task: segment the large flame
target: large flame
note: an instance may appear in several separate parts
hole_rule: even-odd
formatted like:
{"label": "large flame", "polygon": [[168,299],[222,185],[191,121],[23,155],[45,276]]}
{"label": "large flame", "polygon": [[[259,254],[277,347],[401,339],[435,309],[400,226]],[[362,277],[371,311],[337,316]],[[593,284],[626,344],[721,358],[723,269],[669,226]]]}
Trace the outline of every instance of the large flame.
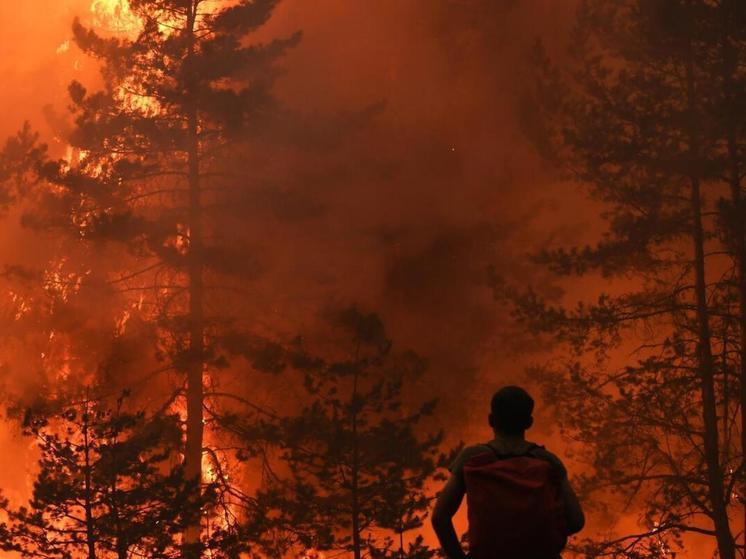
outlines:
{"label": "large flame", "polygon": [[140,27],[141,23],[137,16],[132,12],[128,0],[93,0],[90,9],[93,16],[93,23],[97,27],[111,33],[126,35],[130,35]]}

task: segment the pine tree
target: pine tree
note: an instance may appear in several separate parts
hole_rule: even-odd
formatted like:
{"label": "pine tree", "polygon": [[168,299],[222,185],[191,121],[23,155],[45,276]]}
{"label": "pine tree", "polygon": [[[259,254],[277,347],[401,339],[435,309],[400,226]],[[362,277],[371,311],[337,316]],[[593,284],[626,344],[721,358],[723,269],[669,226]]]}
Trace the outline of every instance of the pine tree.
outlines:
{"label": "pine tree", "polygon": [[[732,353],[741,343],[732,336],[733,283],[727,278],[731,262],[718,239],[721,233],[714,204],[722,194],[724,141],[723,110],[723,15],[720,4],[697,1],[626,0],[619,2],[584,2],[573,41],[571,70],[563,73],[540,56],[539,108],[556,161],[563,164],[569,178],[587,185],[592,197],[603,205],[608,227],[601,241],[590,246],[545,251],[539,259],[561,275],[601,277],[612,285],[595,303],[582,298],[576,307],[550,304],[531,292],[513,293],[519,317],[537,331],[567,343],[570,351],[560,379],[545,371],[539,375],[567,430],[588,446],[580,451],[589,461],[596,477],[587,477],[587,487],[618,492],[629,502],[641,505],[642,533],[605,542],[598,553],[664,556],[683,533],[711,535],[722,558],[734,558],[737,550],[730,522],[744,449],[734,442],[740,405],[733,405],[738,386],[732,382]],[[618,368],[611,365],[632,347],[638,360]]]}
{"label": "pine tree", "polygon": [[[126,301],[104,275],[111,270],[99,253],[81,242],[78,236],[58,235],[56,230],[22,228],[18,240],[24,248],[12,261],[4,263],[1,276],[5,295],[0,302],[0,344],[5,355],[2,376],[4,402],[13,416],[30,407],[45,407],[51,399],[62,403],[69,397],[78,397],[80,389],[98,377],[102,384],[107,383],[110,394],[116,394],[123,389],[122,380],[140,367],[144,369],[149,365],[141,356],[145,351],[145,340],[152,336],[152,328],[126,313]],[[0,184],[5,196],[2,208],[3,218],[8,221],[25,213],[24,222],[33,223],[38,193],[48,187],[40,182],[38,164],[50,156],[45,145],[40,144],[38,137],[27,124],[15,135],[8,139],[0,153]]]}
{"label": "pine tree", "polygon": [[5,505],[9,521],[9,533],[3,544],[4,548],[25,557],[64,558],[85,556],[90,559],[106,557],[125,559],[134,555],[155,558],[176,557],[180,555],[179,539],[182,528],[200,514],[190,507],[189,491],[180,464],[174,465],[174,457],[181,447],[181,430],[177,416],[146,417],[143,413],[125,412],[121,398],[113,412],[90,400],[68,408],[57,416],[27,415],[25,425],[26,433],[36,439],[40,453],[39,468],[28,505],[15,508]]}
{"label": "pine tree", "polygon": [[[277,60],[300,40],[298,35],[265,43],[251,42],[251,36],[270,18],[277,0],[245,0],[221,3],[203,0],[130,0],[128,16],[138,27],[113,36],[103,36],[75,21],[73,32],[78,48],[101,62],[103,89],[92,92],[76,81],[69,88],[75,122],[69,140],[74,150],[71,158],[55,160],[28,133],[8,151],[3,177],[18,184],[27,171],[33,175],[24,224],[41,230],[67,233],[69,238],[84,242],[107,268],[96,279],[122,294],[135,295],[123,312],[155,327],[151,333],[163,371],[182,373],[186,429],[184,459],[187,478],[201,481],[206,399],[205,388],[215,370],[227,367],[233,356],[245,356],[255,365],[273,367],[254,358],[265,346],[263,339],[236,326],[231,316],[216,317],[208,313],[209,303],[217,304],[216,289],[237,289],[256,274],[256,258],[246,239],[236,234],[236,223],[245,219],[246,190],[255,178],[238,164],[255,138],[279,110],[271,95]],[[196,521],[185,530],[185,551],[193,557],[199,555],[201,525]],[[196,483],[193,501],[201,499]]]}
{"label": "pine tree", "polygon": [[[746,104],[746,73],[742,62],[746,59],[746,7],[743,3],[726,0],[717,4],[711,32],[714,40],[711,77],[718,90],[715,100],[715,117],[722,146],[719,151],[718,166],[723,169],[720,180],[728,184],[729,193],[719,200],[720,228],[725,247],[731,255],[733,262],[732,309],[730,313],[735,317],[728,325],[734,324],[734,342],[732,346],[738,349],[736,357],[732,359],[736,383],[741,386],[734,396],[736,410],[740,405],[740,446],[741,456],[739,492],[743,508],[742,530],[744,550],[746,547],[746,415],[743,411],[746,393],[746,206],[743,182],[746,166],[746,126],[744,108]],[[729,414],[730,406],[727,399],[724,405],[724,415]],[[726,428],[725,439],[730,438]],[[727,366],[723,374],[728,374]],[[724,383],[729,382],[726,375]]]}
{"label": "pine tree", "polygon": [[334,322],[349,344],[340,359],[324,359],[310,356],[299,346],[290,352],[289,362],[303,372],[308,401],[297,416],[283,417],[269,424],[267,438],[281,442],[283,468],[289,475],[257,496],[261,505],[268,508],[258,529],[272,538],[263,538],[270,547],[277,544],[276,534],[289,530],[291,536],[282,541],[280,552],[285,552],[297,543],[305,550],[333,550],[350,552],[352,556],[430,558],[434,552],[425,546],[420,535],[405,546],[405,534],[421,528],[430,504],[429,482],[444,479],[438,469],[445,460],[438,450],[441,442],[440,434],[422,437],[422,422],[433,414],[435,402],[431,401],[411,407],[404,404],[403,392],[424,373],[425,362],[412,352],[394,352],[378,316],[351,308],[336,314]]}

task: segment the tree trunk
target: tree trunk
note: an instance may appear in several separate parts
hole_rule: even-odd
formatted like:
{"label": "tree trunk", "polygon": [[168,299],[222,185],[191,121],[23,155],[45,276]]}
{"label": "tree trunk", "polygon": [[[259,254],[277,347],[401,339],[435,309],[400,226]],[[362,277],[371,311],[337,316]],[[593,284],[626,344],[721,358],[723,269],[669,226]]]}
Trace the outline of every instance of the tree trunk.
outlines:
{"label": "tree trunk", "polygon": [[[109,484],[111,516],[113,520],[115,535],[114,533],[117,559],[128,559],[129,552],[129,547],[126,528],[123,524],[120,512],[118,496],[117,497],[118,479],[114,464],[118,464],[119,458],[117,451],[112,451],[112,469]],[[115,435],[108,439],[112,449],[116,449],[119,442],[119,431],[117,430]]]}
{"label": "tree trunk", "polygon": [[[356,369],[353,379],[353,388],[351,402],[352,459],[351,484],[351,502],[352,524],[353,554],[354,559],[361,559],[360,514],[359,491],[359,459],[358,434],[357,416],[358,408],[358,372]],[[359,363],[356,363],[355,367],[359,367]]]}
{"label": "tree trunk", "polygon": [[[740,444],[742,456],[740,475],[742,479],[746,476],[746,414],[743,409],[746,404],[746,229],[744,225],[744,208],[739,169],[737,150],[734,131],[730,129],[728,135],[728,143],[729,157],[731,161],[730,180],[732,201],[735,215],[735,252],[736,278],[739,294],[738,324],[739,334],[739,366],[738,373],[740,389],[740,416],[741,420],[740,431],[741,437]],[[744,507],[743,518],[744,549],[746,549],[746,497],[742,497]],[[729,129],[733,124],[729,122]]]}
{"label": "tree trunk", "polygon": [[115,542],[117,557],[117,559],[129,559],[129,548],[128,539],[126,533],[126,527],[122,527],[121,519],[119,515],[118,507],[116,501],[116,482],[113,482],[111,487],[112,493],[112,512],[115,523]]}
{"label": "tree trunk", "polygon": [[686,74],[687,80],[687,99],[690,122],[689,126],[690,160],[692,167],[690,174],[692,235],[694,258],[697,338],[697,355],[702,405],[702,416],[704,431],[704,454],[708,487],[708,495],[720,559],[735,559],[735,543],[729,524],[723,475],[720,462],[719,447],[719,433],[714,372],[714,361],[712,353],[704,253],[704,235],[702,219],[702,207],[699,165],[700,149],[695,100],[696,96],[692,47],[689,43]]}
{"label": "tree trunk", "polygon": [[[736,105],[733,76],[738,64],[737,53],[732,43],[731,28],[734,4],[732,0],[725,0],[720,6],[722,13],[722,48],[723,92],[726,105],[726,132],[728,159],[728,178],[733,208],[733,248],[739,301],[738,318],[739,342],[739,365],[738,372],[740,391],[740,413],[741,423],[740,427],[741,437],[740,443],[742,458],[740,473],[742,480],[746,473],[746,414],[743,409],[746,404],[746,230],[744,206],[741,183],[741,165],[738,149],[736,123],[735,117],[739,110]],[[743,505],[743,525],[744,549],[746,553],[746,498],[742,497]]]}
{"label": "tree trunk", "polygon": [[401,522],[399,532],[399,557],[400,559],[404,559],[405,554],[404,545],[404,535],[403,537],[404,531],[403,522]]}
{"label": "tree trunk", "polygon": [[84,489],[85,493],[84,502],[84,507],[86,531],[86,537],[87,553],[88,559],[96,559],[96,541],[93,516],[92,477],[90,451],[89,426],[88,420],[89,414],[88,403],[86,402],[83,418],[84,466]]}
{"label": "tree trunk", "polygon": [[[189,244],[188,267],[189,319],[189,354],[186,389],[186,421],[185,474],[187,481],[194,484],[192,504],[197,506],[201,499],[203,432],[203,408],[204,392],[203,383],[204,359],[203,272],[202,220],[202,209],[199,166],[198,112],[192,74],[191,61],[194,50],[194,32],[197,4],[194,0],[189,7],[186,32],[189,43],[187,61],[187,119],[189,210]],[[184,534],[185,556],[192,558],[200,557],[201,521],[198,514],[186,529]]]}
{"label": "tree trunk", "polygon": [[706,288],[704,264],[704,244],[701,217],[700,181],[694,178],[691,182],[692,198],[692,212],[694,231],[696,312],[698,338],[697,351],[704,432],[704,451],[708,484],[708,494],[718,547],[721,559],[735,559],[735,542],[730,528],[726,503],[724,480],[720,462],[719,432],[714,374],[714,362],[711,350],[711,338],[706,297]]}
{"label": "tree trunk", "polygon": [[115,481],[112,485],[112,511],[115,521],[116,541],[115,543],[116,547],[117,559],[129,559],[129,548],[128,539],[126,535],[126,528],[122,526],[120,517],[119,516],[118,506],[116,504],[116,484]]}

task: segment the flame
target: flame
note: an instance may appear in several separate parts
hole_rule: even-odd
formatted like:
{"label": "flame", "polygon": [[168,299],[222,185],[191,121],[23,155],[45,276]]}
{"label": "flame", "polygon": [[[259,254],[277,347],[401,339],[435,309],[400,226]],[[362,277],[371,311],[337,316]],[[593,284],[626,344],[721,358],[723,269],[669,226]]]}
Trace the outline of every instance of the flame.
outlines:
{"label": "flame", "polygon": [[82,284],[85,275],[89,275],[90,271],[81,274],[76,272],[69,272],[65,270],[67,262],[64,258],[59,261],[50,265],[44,272],[43,285],[44,289],[51,295],[58,298],[64,302],[68,300],[70,296],[78,292]]}
{"label": "flame", "polygon": [[13,311],[14,320],[18,321],[26,315],[32,308],[33,300],[18,293],[13,291],[8,291],[9,298]]}
{"label": "flame", "polygon": [[142,94],[137,91],[137,85],[132,79],[121,85],[116,93],[117,99],[122,105],[132,112],[139,113],[145,117],[151,117],[161,113],[161,106],[159,102],[156,98]]}
{"label": "flame", "polygon": [[[90,9],[93,16],[93,25],[98,28],[108,33],[133,38],[143,27],[143,19],[132,10],[128,0],[93,0]],[[178,17],[174,16],[170,22],[168,17],[158,23],[159,32],[170,34],[177,28]],[[216,7],[209,7],[201,16],[214,11]]]}
{"label": "flame", "polygon": [[122,35],[130,36],[140,29],[142,24],[141,20],[132,12],[128,0],[93,0],[90,10],[93,15],[93,22],[95,26],[110,33]]}

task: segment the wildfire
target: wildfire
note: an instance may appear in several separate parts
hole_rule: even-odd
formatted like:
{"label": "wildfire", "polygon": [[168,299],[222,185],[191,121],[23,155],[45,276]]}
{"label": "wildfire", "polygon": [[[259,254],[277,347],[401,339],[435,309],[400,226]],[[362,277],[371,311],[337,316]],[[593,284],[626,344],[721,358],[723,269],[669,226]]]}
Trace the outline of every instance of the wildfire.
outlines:
{"label": "wildfire", "polygon": [[8,291],[9,299],[14,310],[14,320],[18,321],[26,314],[32,309],[31,299],[25,297],[19,293],[12,291]]}
{"label": "wildfire", "polygon": [[66,263],[66,259],[63,259],[58,262],[52,264],[44,273],[44,288],[49,293],[63,301],[67,301],[71,295],[78,292],[84,279],[84,275],[88,275],[89,271],[82,275],[75,272],[69,272],[65,271]]}
{"label": "wildfire", "polygon": [[[90,9],[93,16],[93,26],[108,33],[132,37],[142,28],[143,21],[131,8],[128,0],[93,0]],[[173,32],[176,27],[173,25],[177,18],[172,21],[164,20],[159,22],[160,31],[167,34]],[[209,4],[197,17],[199,21],[206,15],[214,11],[218,6]]]}
{"label": "wildfire", "polygon": [[[141,19],[131,8],[128,0],[93,0],[90,9],[92,16],[92,26],[104,33],[122,36],[133,40],[144,24]],[[160,109],[158,102],[153,98],[140,94],[135,83],[124,83],[117,94],[121,102],[131,110],[140,112],[147,116],[151,116],[158,113]],[[161,31],[168,33],[172,31],[172,27],[161,22]]]}
{"label": "wildfire", "polygon": [[128,0],[93,0],[90,10],[93,15],[93,22],[95,26],[108,32],[123,35],[131,35],[141,26],[141,22],[137,16],[132,12]]}

